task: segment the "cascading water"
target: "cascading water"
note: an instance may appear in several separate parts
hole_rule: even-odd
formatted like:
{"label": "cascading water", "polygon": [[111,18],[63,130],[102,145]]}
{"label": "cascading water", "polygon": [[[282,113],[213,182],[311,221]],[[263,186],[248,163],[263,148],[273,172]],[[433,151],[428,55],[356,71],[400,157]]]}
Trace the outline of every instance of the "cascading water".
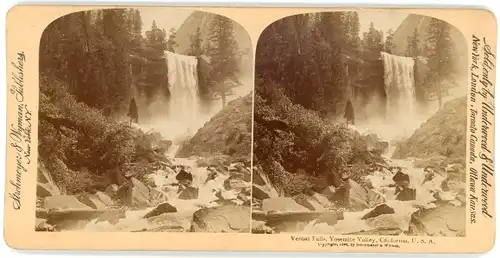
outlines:
{"label": "cascading water", "polygon": [[414,60],[408,57],[398,56],[382,52],[382,56],[384,68],[384,74],[385,90],[387,99],[386,106],[386,117],[390,118],[394,117],[411,116],[415,113],[416,109],[415,84],[414,81]]}
{"label": "cascading water", "polygon": [[168,80],[171,93],[168,116],[165,121],[169,121],[170,131],[173,128],[181,128],[190,133],[198,129],[200,101],[198,94],[198,84],[196,72],[197,70],[197,57],[182,55],[167,51],[165,52],[168,68]]}
{"label": "cascading water", "polygon": [[356,124],[355,129],[364,133],[375,133],[383,139],[388,141],[395,140],[400,140],[410,136],[428,116],[418,110],[415,88],[414,66],[415,60],[409,57],[399,56],[381,52],[381,54],[384,70],[384,88],[386,97],[385,100],[385,119],[378,116],[371,117],[366,120]]}

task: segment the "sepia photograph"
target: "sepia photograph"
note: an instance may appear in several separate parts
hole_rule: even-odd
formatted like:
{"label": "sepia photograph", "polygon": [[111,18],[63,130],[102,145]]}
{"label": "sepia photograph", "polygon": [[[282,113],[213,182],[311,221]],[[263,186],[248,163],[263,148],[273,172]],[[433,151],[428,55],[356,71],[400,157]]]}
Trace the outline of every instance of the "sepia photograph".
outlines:
{"label": "sepia photograph", "polygon": [[395,11],[360,11],[306,13],[281,18],[264,29],[257,42],[255,72],[252,203],[252,234],[301,233],[305,234],[466,237],[466,170],[468,54],[467,41],[460,31],[447,22],[432,17]]}
{"label": "sepia photograph", "polygon": [[39,100],[36,225],[35,231],[174,232],[251,233],[251,149],[253,78],[253,49],[250,37],[242,26],[227,17],[211,13],[177,8],[145,7],[139,8],[96,9],[71,13],[54,19],[46,28],[41,36],[39,54]]}

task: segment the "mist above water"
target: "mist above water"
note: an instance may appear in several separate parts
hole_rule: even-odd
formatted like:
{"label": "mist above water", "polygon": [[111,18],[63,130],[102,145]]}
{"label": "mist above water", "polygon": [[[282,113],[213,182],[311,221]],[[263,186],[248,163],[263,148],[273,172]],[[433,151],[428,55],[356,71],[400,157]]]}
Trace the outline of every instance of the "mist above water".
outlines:
{"label": "mist above water", "polygon": [[[170,99],[159,97],[146,107],[148,112],[149,116],[140,120],[139,127],[145,131],[152,131],[159,132],[166,140],[172,140],[174,144],[178,144],[192,137],[199,129],[222,109],[222,99],[216,99],[209,102],[203,102],[200,98],[198,90],[197,61],[196,57],[183,55],[165,51],[168,68],[168,76],[170,95]],[[226,104],[235,99],[245,96],[251,91],[252,82],[250,78],[242,79],[242,86],[237,87],[232,90],[232,94],[226,97]]]}
{"label": "mist above water", "polygon": [[[409,137],[430,117],[437,112],[439,108],[439,104],[437,100],[429,101],[425,108],[418,105],[415,92],[414,60],[408,57],[398,56],[382,52],[382,57],[384,68],[384,86],[386,98],[385,100],[374,98],[364,110],[378,110],[377,107],[384,106],[386,111],[384,118],[378,114],[372,114],[368,113],[366,119],[361,119],[356,122],[355,129],[362,133],[374,133],[384,140],[388,141],[405,139]],[[466,94],[466,87],[458,87],[450,91],[448,96],[443,98],[443,103]]]}

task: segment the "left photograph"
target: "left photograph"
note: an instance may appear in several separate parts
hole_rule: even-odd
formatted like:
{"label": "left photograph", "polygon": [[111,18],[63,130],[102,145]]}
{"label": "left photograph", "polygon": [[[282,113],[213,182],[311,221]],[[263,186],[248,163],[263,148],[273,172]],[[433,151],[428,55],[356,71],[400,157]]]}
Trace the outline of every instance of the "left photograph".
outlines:
{"label": "left photograph", "polygon": [[39,63],[39,91],[37,204],[35,231],[85,231],[249,233],[251,220],[251,154],[253,67],[253,49],[250,37],[242,26],[230,19],[216,14],[176,8],[149,7],[145,8],[99,9],[72,13],[58,18],[48,25],[41,37]]}

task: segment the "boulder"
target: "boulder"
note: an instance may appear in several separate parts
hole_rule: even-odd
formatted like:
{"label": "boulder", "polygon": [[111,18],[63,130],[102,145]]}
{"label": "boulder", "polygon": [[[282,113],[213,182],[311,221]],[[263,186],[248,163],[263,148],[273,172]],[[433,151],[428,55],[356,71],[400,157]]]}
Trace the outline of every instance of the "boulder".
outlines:
{"label": "boulder", "polygon": [[49,172],[41,162],[39,162],[37,168],[37,196],[41,197],[45,197],[53,195],[60,195],[64,193],[65,193],[64,189],[60,189],[55,182],[55,181]]}
{"label": "boulder", "polygon": [[160,204],[158,203],[166,202],[168,199],[166,195],[160,191],[154,188],[151,188],[150,191],[150,201],[155,204]]}
{"label": "boulder", "polygon": [[252,177],[252,197],[261,200],[269,198],[275,198],[279,196],[277,191],[271,184],[269,179],[259,167],[255,167],[253,168]]}
{"label": "boulder", "polygon": [[399,192],[396,196],[396,200],[403,201],[411,201],[416,199],[416,189],[406,188],[405,188]]}
{"label": "boulder", "polygon": [[331,207],[334,204],[330,202],[327,197],[319,193],[314,193],[312,197],[320,204],[324,207],[327,208]]}
{"label": "boulder", "polygon": [[305,207],[297,203],[294,199],[287,197],[275,197],[277,198],[273,198],[265,199],[263,200],[261,210],[265,212],[282,211],[305,211],[309,210]]}
{"label": "boulder", "polygon": [[114,198],[119,188],[118,186],[119,185],[113,184],[106,187],[105,192],[107,195],[113,198]]}
{"label": "boulder", "polygon": [[255,234],[273,234],[274,232],[274,230],[270,227],[266,226],[266,223],[262,221],[253,220],[252,223],[252,233]]}
{"label": "boulder", "polygon": [[235,175],[231,175],[230,177],[225,180],[223,184],[225,189],[228,190],[235,190],[239,192],[249,190],[250,186],[250,185],[248,182],[244,181],[242,177],[240,176]]}
{"label": "boulder", "polygon": [[61,193],[57,190],[53,189],[50,184],[46,183],[37,182],[37,189],[36,193],[38,197],[46,197],[56,195],[60,195]]}
{"label": "boulder", "polygon": [[54,226],[51,225],[47,223],[47,220],[45,219],[36,218],[35,227],[35,231],[53,231],[55,230]]}
{"label": "boulder", "polygon": [[149,199],[150,197],[150,189],[140,181],[134,178],[132,178],[119,188],[116,194],[117,197],[121,200],[124,205],[126,205],[137,208],[143,208],[150,207],[151,203]]}
{"label": "boulder", "polygon": [[143,218],[148,218],[160,215],[164,213],[170,213],[177,212],[177,208],[168,203],[163,203],[161,204],[160,204],[155,208],[143,216]]}
{"label": "boulder", "polygon": [[98,191],[93,195],[96,197],[104,204],[109,207],[110,207],[114,205],[114,201],[112,200],[110,196],[103,192]]}
{"label": "boulder", "polygon": [[181,191],[178,196],[179,199],[185,200],[189,200],[196,199],[198,198],[199,190],[198,188],[192,187],[187,187]]}
{"label": "boulder", "polygon": [[191,231],[193,232],[230,233],[250,233],[250,216],[251,212],[250,207],[245,206],[227,205],[217,207],[201,209],[194,213],[191,225]]}
{"label": "boulder", "polygon": [[464,206],[459,207],[447,206],[441,206],[433,209],[423,210],[414,213],[411,220],[409,235],[420,236],[444,236],[453,237],[464,236],[466,228],[466,211]]}
{"label": "boulder", "polygon": [[294,201],[310,210],[315,211],[320,211],[325,210],[325,206],[324,208],[313,196],[309,196],[304,194],[300,194],[293,197],[293,199]]}
{"label": "boulder", "polygon": [[253,184],[255,185],[252,185],[252,197],[258,200],[261,200],[271,198],[270,192],[269,194],[262,186],[257,185]]}
{"label": "boulder", "polygon": [[79,195],[77,199],[84,204],[94,209],[104,209],[107,207],[99,198],[94,195],[89,194],[85,194],[83,195]]}
{"label": "boulder", "polygon": [[168,232],[190,231],[191,223],[194,215],[190,212],[186,213],[186,212],[179,211],[177,212],[172,212],[160,214],[160,215],[147,218],[148,224],[153,226],[147,231]]}
{"label": "boulder", "polygon": [[90,209],[92,208],[88,206],[79,201],[75,196],[63,195],[56,195],[54,196],[50,196],[45,198],[43,206],[46,209],[59,209],[63,210],[74,209],[76,210],[81,209]]}
{"label": "boulder", "polygon": [[387,205],[385,204],[381,204],[363,216],[361,219],[364,220],[371,218],[376,217],[383,214],[394,214],[395,212],[395,210]]}
{"label": "boulder", "polygon": [[342,191],[337,190],[336,192],[337,200],[343,200],[341,199],[347,200],[349,208],[357,210],[361,210],[373,207],[384,202],[384,198],[380,194],[373,191],[374,190],[367,189],[363,187],[352,179],[349,179],[346,186],[348,187],[347,196],[343,196],[345,193]]}

